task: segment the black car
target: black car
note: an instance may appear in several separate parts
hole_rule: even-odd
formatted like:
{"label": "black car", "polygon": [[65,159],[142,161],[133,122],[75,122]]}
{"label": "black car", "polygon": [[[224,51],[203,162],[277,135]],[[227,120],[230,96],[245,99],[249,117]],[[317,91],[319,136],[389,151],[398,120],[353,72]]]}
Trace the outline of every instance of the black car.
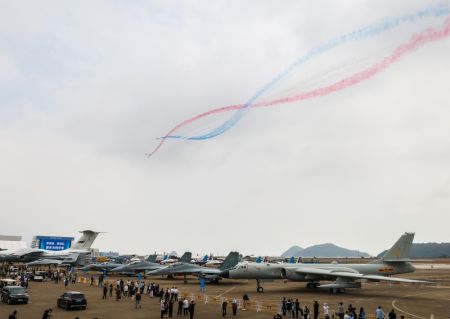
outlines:
{"label": "black car", "polygon": [[24,287],[18,286],[4,286],[1,292],[1,300],[6,303],[10,304],[17,303],[23,303],[27,304],[29,300],[29,297]]}
{"label": "black car", "polygon": [[87,307],[87,301],[84,294],[85,293],[73,291],[68,291],[70,292],[66,292],[57,299],[57,306],[65,309],[66,310],[70,310],[68,309],[75,308],[86,309]]}

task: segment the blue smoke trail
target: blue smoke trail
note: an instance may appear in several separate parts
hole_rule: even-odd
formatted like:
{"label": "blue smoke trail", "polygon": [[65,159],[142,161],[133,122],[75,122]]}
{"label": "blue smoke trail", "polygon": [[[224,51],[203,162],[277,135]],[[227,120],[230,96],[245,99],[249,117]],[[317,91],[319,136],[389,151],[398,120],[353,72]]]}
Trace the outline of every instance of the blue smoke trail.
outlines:
{"label": "blue smoke trail", "polygon": [[430,6],[422,10],[415,13],[409,14],[394,18],[388,18],[373,24],[333,39],[318,47],[312,49],[307,53],[289,66],[263,87],[232,116],[217,128],[205,134],[197,136],[184,136],[178,135],[168,136],[164,138],[171,138],[193,140],[204,140],[212,138],[222,134],[229,130],[247,114],[256,100],[275,87],[290,74],[293,70],[309,61],[310,60],[319,56],[350,41],[356,41],[367,37],[374,36],[394,28],[403,23],[416,21],[416,20],[432,16],[437,17],[445,16],[450,14],[450,6],[447,4],[441,4],[434,6]]}

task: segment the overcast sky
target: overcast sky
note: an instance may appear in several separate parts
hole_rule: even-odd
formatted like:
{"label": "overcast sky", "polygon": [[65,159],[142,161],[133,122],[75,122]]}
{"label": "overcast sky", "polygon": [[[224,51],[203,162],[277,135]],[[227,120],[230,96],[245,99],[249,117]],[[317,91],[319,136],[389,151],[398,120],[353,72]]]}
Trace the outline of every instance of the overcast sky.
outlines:
{"label": "overcast sky", "polygon": [[[391,1],[63,1],[2,1],[0,10],[0,235],[22,235],[28,241],[34,235],[78,236],[77,231],[87,229],[108,232],[99,236],[94,246],[101,249],[140,254],[168,251],[223,254],[235,249],[245,254],[278,255],[292,245],[306,246],[327,242],[376,254],[389,247],[405,231],[416,231],[416,242],[449,241],[450,209],[450,39],[426,45],[367,82],[333,95],[309,101],[251,112],[226,134],[206,141],[170,141],[150,159],[144,156],[157,145],[157,138],[185,119],[213,108],[247,101],[262,86],[308,50],[330,39],[384,18],[416,11],[433,2]],[[372,51],[363,46],[358,49],[368,57]],[[343,47],[340,53],[345,57],[352,47]],[[408,27],[399,30],[408,39]]]}

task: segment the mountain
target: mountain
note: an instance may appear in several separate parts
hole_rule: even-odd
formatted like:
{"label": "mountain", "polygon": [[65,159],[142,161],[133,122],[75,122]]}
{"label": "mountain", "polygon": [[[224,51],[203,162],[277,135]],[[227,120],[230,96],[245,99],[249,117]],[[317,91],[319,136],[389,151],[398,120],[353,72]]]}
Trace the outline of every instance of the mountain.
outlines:
{"label": "mountain", "polygon": [[300,254],[304,249],[304,248],[297,246],[292,246],[285,252],[280,257],[289,258],[292,256],[296,256],[296,257],[300,256]]}
{"label": "mountain", "polygon": [[[298,257],[370,257],[370,255],[364,252],[361,252],[357,250],[351,250],[344,248],[340,247],[330,243],[325,243],[327,244],[316,245],[303,249],[297,246],[292,247],[282,254],[282,257],[289,257],[293,256]],[[295,250],[296,247],[301,249]]]}
{"label": "mountain", "polygon": [[[450,258],[450,243],[413,243],[411,250],[410,257],[413,258]],[[387,250],[385,250],[376,257],[380,258],[385,254]]]}

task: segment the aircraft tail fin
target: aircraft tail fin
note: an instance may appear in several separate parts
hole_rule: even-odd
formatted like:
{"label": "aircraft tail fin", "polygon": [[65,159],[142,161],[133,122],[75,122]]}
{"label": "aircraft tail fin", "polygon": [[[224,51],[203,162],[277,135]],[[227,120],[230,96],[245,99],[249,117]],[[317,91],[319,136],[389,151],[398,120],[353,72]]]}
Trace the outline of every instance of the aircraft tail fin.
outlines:
{"label": "aircraft tail fin", "polygon": [[147,257],[146,261],[154,263],[156,262],[157,256],[156,254],[152,254]]}
{"label": "aircraft tail fin", "polygon": [[262,263],[262,259],[261,256],[258,256],[255,261],[255,263]]}
{"label": "aircraft tail fin", "polygon": [[292,255],[289,261],[290,264],[292,264],[296,263],[295,257],[293,256]]}
{"label": "aircraft tail fin", "polygon": [[230,252],[221,265],[219,269],[222,271],[229,269],[233,267],[238,264],[239,260],[240,257],[238,252]]}
{"label": "aircraft tail fin", "polygon": [[181,262],[190,263],[192,258],[192,253],[190,252],[185,252],[182,256],[179,261]]}
{"label": "aircraft tail fin", "polygon": [[82,235],[81,236],[78,240],[72,247],[74,249],[90,249],[93,243],[97,237],[99,233],[100,232],[96,232],[89,230],[84,230],[86,231],[81,231]]}
{"label": "aircraft tail fin", "polygon": [[207,262],[209,257],[208,257],[207,253],[202,259],[202,262]]}
{"label": "aircraft tail fin", "polygon": [[401,236],[397,241],[386,253],[382,258],[382,262],[405,262],[410,261],[409,257],[411,248],[415,233],[409,233],[407,232]]}

